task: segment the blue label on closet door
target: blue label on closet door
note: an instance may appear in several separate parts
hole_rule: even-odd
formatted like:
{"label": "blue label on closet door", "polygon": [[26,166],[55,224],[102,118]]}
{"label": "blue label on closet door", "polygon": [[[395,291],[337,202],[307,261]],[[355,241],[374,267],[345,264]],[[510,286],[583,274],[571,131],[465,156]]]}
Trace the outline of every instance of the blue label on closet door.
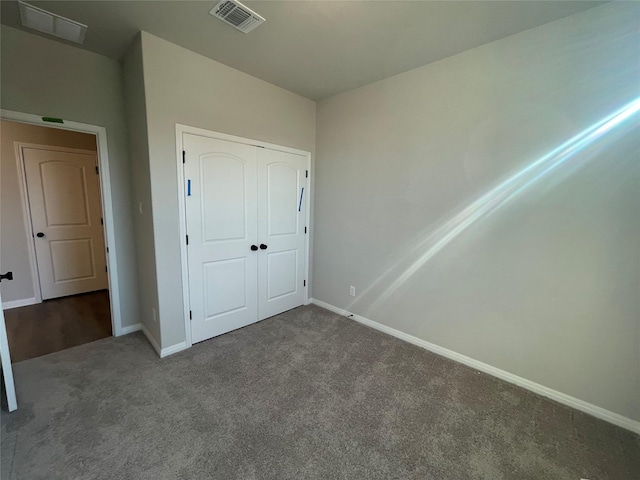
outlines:
{"label": "blue label on closet door", "polygon": [[192,180],[188,179],[187,184],[187,196],[191,196],[191,181]]}

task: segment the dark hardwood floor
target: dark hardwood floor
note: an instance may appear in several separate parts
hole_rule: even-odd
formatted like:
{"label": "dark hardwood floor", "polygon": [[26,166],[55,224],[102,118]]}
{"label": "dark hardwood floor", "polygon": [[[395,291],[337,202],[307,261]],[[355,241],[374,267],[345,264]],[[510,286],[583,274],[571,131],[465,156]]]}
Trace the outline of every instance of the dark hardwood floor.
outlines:
{"label": "dark hardwood floor", "polygon": [[107,290],[47,300],[40,304],[17,308],[4,311],[10,354],[13,363],[44,355],[107,337],[112,336],[109,299],[109,294]]}

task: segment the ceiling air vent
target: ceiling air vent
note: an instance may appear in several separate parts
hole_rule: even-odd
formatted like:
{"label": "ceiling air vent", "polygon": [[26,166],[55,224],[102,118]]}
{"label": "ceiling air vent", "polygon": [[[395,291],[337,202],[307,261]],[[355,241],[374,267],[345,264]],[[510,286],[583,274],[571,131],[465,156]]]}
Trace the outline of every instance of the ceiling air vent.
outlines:
{"label": "ceiling air vent", "polygon": [[52,13],[19,0],[18,2],[22,26],[76,43],[83,44],[87,26],[85,25]]}
{"label": "ceiling air vent", "polygon": [[221,0],[209,13],[214,16],[233,26],[244,33],[248,33],[261,24],[265,22],[264,18],[239,2],[234,0]]}

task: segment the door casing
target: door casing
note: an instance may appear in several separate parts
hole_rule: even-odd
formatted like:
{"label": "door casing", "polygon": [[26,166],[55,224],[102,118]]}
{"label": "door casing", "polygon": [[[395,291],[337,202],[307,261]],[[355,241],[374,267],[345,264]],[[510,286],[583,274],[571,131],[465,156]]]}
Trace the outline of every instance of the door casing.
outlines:
{"label": "door casing", "polygon": [[[122,327],[116,241],[116,233],[114,220],[107,137],[107,131],[105,127],[64,120],[60,123],[52,123],[44,121],[42,116],[1,109],[0,118],[11,121],[91,134],[96,135],[98,157],[101,200],[104,224],[105,245],[110,249],[107,257],[109,290],[112,330],[113,336],[119,336],[139,330],[140,326]],[[35,251],[32,244],[29,250],[31,261],[32,276],[37,283],[36,274]],[[21,199],[23,204],[27,201],[24,183],[24,173],[19,170],[20,180]],[[30,222],[26,222],[26,229],[28,236],[33,234]],[[35,295],[40,295],[39,287],[34,286]],[[35,300],[37,304],[42,301],[41,296]]]}
{"label": "door casing", "polygon": [[308,175],[305,195],[308,201],[304,202],[306,221],[308,227],[305,246],[305,259],[304,272],[306,283],[304,287],[304,303],[309,304],[309,268],[312,225],[310,223],[311,204],[313,197],[311,177],[311,152],[296,149],[208,130],[181,124],[176,124],[176,158],[178,186],[180,242],[181,247],[180,252],[183,301],[183,312],[185,328],[185,339],[187,348],[192,346],[192,337],[191,333],[188,267],[186,237],[187,233],[186,222],[185,181],[183,167],[183,133],[187,133],[206,137],[265,148],[300,155],[306,157]]}

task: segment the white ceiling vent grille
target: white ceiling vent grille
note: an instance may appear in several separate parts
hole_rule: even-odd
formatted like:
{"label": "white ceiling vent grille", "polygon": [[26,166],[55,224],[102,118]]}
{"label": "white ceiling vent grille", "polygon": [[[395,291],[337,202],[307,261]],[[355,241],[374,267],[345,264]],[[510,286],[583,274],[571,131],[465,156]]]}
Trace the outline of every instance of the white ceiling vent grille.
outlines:
{"label": "white ceiling vent grille", "polygon": [[81,44],[84,42],[87,26],[85,25],[52,13],[19,0],[18,0],[21,22],[23,26],[60,38],[73,42]]}
{"label": "white ceiling vent grille", "polygon": [[233,26],[244,33],[248,33],[261,24],[265,22],[264,18],[239,2],[234,0],[221,0],[209,13],[214,16]]}

